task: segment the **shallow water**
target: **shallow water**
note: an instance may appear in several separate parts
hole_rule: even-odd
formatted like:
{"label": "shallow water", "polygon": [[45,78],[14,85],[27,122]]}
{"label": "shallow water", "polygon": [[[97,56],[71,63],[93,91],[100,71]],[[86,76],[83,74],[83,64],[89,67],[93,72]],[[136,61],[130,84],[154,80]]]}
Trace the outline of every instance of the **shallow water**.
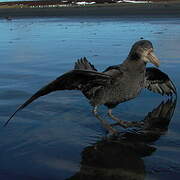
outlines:
{"label": "shallow water", "polygon": [[[41,98],[17,114],[6,128],[1,128],[0,133],[0,179],[26,180],[31,179],[96,179],[127,179],[164,180],[171,179],[178,180],[180,176],[180,133],[179,110],[180,106],[177,99],[176,109],[173,115],[174,106],[173,101],[167,101],[169,97],[164,97],[145,90],[134,100],[119,105],[114,111],[121,119],[137,121],[150,118],[148,119],[153,122],[155,118],[167,122],[159,131],[154,134],[154,130],[141,133],[137,136],[130,132],[117,127],[121,133],[119,138],[107,142],[104,138],[107,134],[98,121],[91,113],[91,108],[86,99],[77,91],[67,91],[57,92]],[[103,70],[107,66],[121,63],[126,57],[131,45],[142,37],[153,42],[157,55],[161,61],[161,70],[169,74],[179,90],[180,84],[180,62],[179,58],[180,28],[180,19],[159,19],[155,18],[143,19],[129,18],[125,19],[117,18],[35,18],[31,19],[14,19],[10,21],[0,19],[0,69],[0,118],[2,126],[14,110],[38,89],[61,74],[73,68],[73,63],[78,58],[86,56],[99,70]],[[100,107],[101,114],[105,114],[106,108]]]}

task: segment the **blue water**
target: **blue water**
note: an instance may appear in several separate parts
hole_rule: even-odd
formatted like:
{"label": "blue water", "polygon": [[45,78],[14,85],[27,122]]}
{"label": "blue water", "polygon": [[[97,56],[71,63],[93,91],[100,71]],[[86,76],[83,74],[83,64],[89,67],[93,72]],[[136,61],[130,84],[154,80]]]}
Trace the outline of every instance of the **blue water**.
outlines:
{"label": "blue water", "polygon": [[[138,98],[120,105],[114,110],[115,114],[125,120],[143,120],[148,113],[154,110],[155,119],[163,119],[171,121],[162,131],[154,136],[146,135],[151,140],[135,138],[133,141],[126,137],[128,133],[120,127],[119,131],[125,133],[125,138],[116,140],[110,145],[102,139],[107,135],[99,122],[91,113],[91,107],[79,91],[68,91],[56,92],[37,100],[15,116],[7,127],[0,130],[0,179],[6,180],[49,179],[96,179],[110,179],[109,174],[118,179],[127,179],[164,180],[174,179],[179,180],[180,174],[180,116],[178,99],[174,115],[170,117],[174,109],[169,105],[175,106],[173,102],[163,105],[161,116],[156,115],[158,107],[162,101],[166,102],[168,98],[144,90]],[[14,19],[10,21],[0,19],[0,114],[1,126],[15,110],[22,103],[41,87],[65,72],[73,68],[74,63],[78,58],[86,56],[100,71],[110,65],[119,64],[125,59],[132,44],[143,37],[152,41],[157,55],[161,61],[161,69],[168,74],[176,85],[178,92],[180,85],[180,62],[179,58],[180,28],[180,19],[160,19],[152,18],[146,19],[126,18],[36,18],[30,19]],[[106,113],[106,108],[101,106],[100,111],[102,115]]]}

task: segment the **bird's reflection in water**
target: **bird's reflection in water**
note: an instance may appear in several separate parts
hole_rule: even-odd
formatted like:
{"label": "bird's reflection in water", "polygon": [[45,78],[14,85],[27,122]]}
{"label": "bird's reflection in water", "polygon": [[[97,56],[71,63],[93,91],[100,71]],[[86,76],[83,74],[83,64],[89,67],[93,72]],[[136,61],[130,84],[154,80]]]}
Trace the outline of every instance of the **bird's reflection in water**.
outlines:
{"label": "bird's reflection in water", "polygon": [[168,129],[168,126],[173,115],[176,104],[176,100],[170,99],[165,102],[163,102],[151,112],[149,112],[143,121],[144,123],[144,127],[131,132],[127,131],[120,133],[115,137],[109,137],[104,139],[97,142],[93,145],[85,148],[82,153],[81,167],[79,172],[66,180],[141,180],[145,179],[145,167],[143,157],[152,155],[151,154],[157,149],[150,144],[155,141],[159,139],[161,135],[165,133]]}

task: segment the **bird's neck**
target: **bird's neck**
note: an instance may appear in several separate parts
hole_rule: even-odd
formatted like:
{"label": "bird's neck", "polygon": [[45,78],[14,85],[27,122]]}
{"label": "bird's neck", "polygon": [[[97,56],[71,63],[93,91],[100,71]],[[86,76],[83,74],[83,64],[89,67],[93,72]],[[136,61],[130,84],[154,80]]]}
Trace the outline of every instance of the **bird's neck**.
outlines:
{"label": "bird's neck", "polygon": [[140,59],[134,60],[127,58],[123,63],[127,68],[128,66],[128,71],[144,71],[146,67],[146,62],[144,62],[144,61]]}

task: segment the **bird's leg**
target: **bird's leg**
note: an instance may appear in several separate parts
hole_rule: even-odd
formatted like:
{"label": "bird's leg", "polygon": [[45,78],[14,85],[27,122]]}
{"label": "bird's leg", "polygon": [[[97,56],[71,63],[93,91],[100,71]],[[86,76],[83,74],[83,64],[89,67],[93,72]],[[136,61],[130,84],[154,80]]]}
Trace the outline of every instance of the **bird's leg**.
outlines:
{"label": "bird's leg", "polygon": [[108,125],[108,123],[105,119],[101,118],[97,111],[97,106],[95,106],[92,111],[95,117],[100,120],[100,121],[105,129],[107,129],[109,133],[113,135],[117,134],[117,131],[113,128],[112,127],[109,123]]}
{"label": "bird's leg", "polygon": [[112,114],[112,109],[108,109],[108,115],[111,119],[115,120],[118,124],[124,128],[135,127],[140,127],[143,125],[139,122],[132,122],[124,121],[118,118]]}
{"label": "bird's leg", "polygon": [[127,128],[127,122],[124,121],[119,119],[120,118],[115,117],[112,113],[112,109],[108,109],[108,113],[107,113],[110,118],[114,120],[121,126],[125,128]]}

